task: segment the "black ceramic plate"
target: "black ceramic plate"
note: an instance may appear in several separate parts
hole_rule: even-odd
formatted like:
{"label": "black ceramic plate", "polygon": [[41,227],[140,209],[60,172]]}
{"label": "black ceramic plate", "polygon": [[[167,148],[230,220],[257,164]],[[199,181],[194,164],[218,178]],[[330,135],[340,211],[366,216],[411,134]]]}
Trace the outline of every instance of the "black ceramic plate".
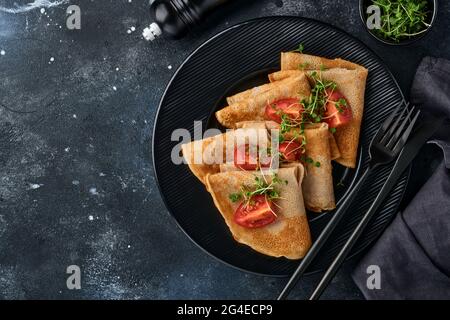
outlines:
{"label": "black ceramic plate", "polygon": [[[333,170],[338,205],[352,184],[359,171],[367,166],[369,141],[384,119],[398,104],[403,102],[403,96],[394,78],[377,56],[360,42],[344,32],[321,22],[297,17],[267,17],[246,22],[225,30],[204,43],[189,56],[173,76],[162,98],[156,118],[153,137],[153,154],[154,168],[161,194],[169,211],[189,238],[204,250],[220,260],[240,269],[265,275],[286,276],[292,272],[299,262],[282,258],[274,258],[262,255],[234,241],[228,229],[205,188],[192,174],[186,165],[174,165],[171,160],[171,151],[178,141],[171,141],[172,131],[182,127],[193,133],[194,121],[202,121],[203,131],[210,127],[218,127],[213,112],[225,105],[224,97],[230,94],[264,82],[266,72],[279,68],[280,52],[295,49],[300,42],[304,44],[306,53],[333,58],[340,57],[360,64],[369,69],[369,74],[366,92],[364,120],[362,126],[358,169],[351,170],[335,165]],[[389,165],[372,174],[347,214],[323,249],[315,263],[310,266],[309,273],[322,269],[329,264],[373,200],[390,170]],[[408,174],[404,174],[355,247],[351,256],[363,250],[379,236],[395,214],[406,186]],[[319,215],[308,213],[313,238],[317,237],[333,212]]]}

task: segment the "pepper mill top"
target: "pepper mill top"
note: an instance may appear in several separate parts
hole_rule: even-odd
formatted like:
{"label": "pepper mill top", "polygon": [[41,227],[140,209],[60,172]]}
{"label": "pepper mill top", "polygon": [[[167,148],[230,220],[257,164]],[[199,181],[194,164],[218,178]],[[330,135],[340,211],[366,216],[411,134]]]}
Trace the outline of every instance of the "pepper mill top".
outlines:
{"label": "pepper mill top", "polygon": [[208,13],[219,6],[231,0],[150,0],[150,13],[154,22],[148,27],[143,30],[143,35],[146,40],[152,41],[163,34],[171,38],[179,38],[183,36],[191,29],[200,23],[206,15]]}

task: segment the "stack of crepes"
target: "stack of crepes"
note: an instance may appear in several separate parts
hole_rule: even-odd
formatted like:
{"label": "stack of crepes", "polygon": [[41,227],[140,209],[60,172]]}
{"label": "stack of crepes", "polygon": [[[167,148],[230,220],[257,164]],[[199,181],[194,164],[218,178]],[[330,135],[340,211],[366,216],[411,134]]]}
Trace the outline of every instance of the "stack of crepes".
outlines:
{"label": "stack of crepes", "polygon": [[[182,145],[182,150],[186,163],[197,178],[204,183],[236,240],[251,247],[258,252],[275,257],[283,256],[292,259],[303,258],[311,244],[311,240],[305,208],[313,212],[329,211],[335,208],[332,172],[332,160],[346,167],[354,168],[356,164],[361,122],[363,117],[365,87],[368,71],[364,67],[342,59],[330,59],[293,52],[283,52],[281,56],[281,70],[268,75],[269,83],[237,94],[227,98],[228,106],[216,112],[216,117],[220,124],[229,129],[226,133]],[[257,144],[265,145],[270,138],[272,130],[280,129],[280,124],[267,118],[266,108],[271,102],[283,99],[295,99],[299,101],[310,98],[318,74],[323,81],[333,82],[351,108],[352,117],[350,122],[331,130],[326,122],[312,123],[302,127],[302,138],[307,142],[304,146],[304,156],[315,161],[281,161],[276,176],[286,182],[279,185],[277,191],[281,195],[277,201],[276,220],[260,228],[247,228],[236,223],[234,217],[240,204],[232,201],[229,196],[261,175],[270,180],[273,176],[266,176],[261,170],[247,171],[234,164],[230,156],[234,154],[230,147],[242,138],[251,136],[257,128],[258,135]],[[217,162],[217,154],[222,154],[221,161]]]}

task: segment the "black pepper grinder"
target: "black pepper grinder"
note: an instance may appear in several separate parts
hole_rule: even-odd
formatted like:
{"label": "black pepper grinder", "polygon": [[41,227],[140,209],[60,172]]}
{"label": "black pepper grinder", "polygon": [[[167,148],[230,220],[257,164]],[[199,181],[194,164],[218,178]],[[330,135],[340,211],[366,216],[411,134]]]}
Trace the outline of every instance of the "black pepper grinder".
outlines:
{"label": "black pepper grinder", "polygon": [[172,38],[179,38],[186,34],[191,29],[200,23],[207,14],[221,5],[232,0],[150,0],[150,12],[154,22],[148,27],[144,29],[143,34],[144,38],[148,40],[153,41],[162,34]]}

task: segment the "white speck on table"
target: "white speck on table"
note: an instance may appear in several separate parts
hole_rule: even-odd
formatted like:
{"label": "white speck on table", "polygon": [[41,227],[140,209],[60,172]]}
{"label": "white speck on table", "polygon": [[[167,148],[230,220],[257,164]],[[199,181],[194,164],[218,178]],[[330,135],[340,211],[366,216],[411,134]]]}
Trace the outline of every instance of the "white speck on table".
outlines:
{"label": "white speck on table", "polygon": [[88,218],[91,222],[92,221],[94,220],[94,217],[91,215],[89,215]]}
{"label": "white speck on table", "polygon": [[6,54],[5,50],[1,50],[0,53],[0,55],[4,56]]}
{"label": "white speck on table", "polygon": [[96,188],[94,187],[92,187],[89,189],[89,193],[92,195],[97,195],[99,194]]}
{"label": "white speck on table", "polygon": [[44,185],[42,184],[29,183],[29,188],[32,190],[34,190],[39,188]]}

